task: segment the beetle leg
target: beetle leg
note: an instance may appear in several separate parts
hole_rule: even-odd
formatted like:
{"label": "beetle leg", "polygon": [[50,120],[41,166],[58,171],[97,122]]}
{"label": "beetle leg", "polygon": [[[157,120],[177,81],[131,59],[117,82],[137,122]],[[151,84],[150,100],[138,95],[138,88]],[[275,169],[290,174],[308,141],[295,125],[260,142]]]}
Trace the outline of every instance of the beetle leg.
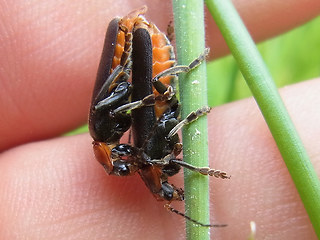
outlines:
{"label": "beetle leg", "polygon": [[151,159],[147,161],[150,162],[150,163],[164,166],[164,165],[168,165],[172,159],[176,159],[176,158],[182,151],[182,143],[176,143],[173,148],[172,152],[161,159]]}
{"label": "beetle leg", "polygon": [[[215,178],[230,179],[230,175],[229,177],[226,172],[220,170],[212,169],[208,167],[197,167],[176,158],[177,154],[181,153],[182,148],[182,144],[178,143],[179,146],[175,146],[173,152],[170,154],[161,159],[151,159],[147,161],[149,163],[160,166],[164,168],[170,164],[175,163],[173,164],[177,164],[180,166],[199,173],[203,175],[207,175],[217,177]],[[177,147],[179,150],[178,152],[174,152]]]}
{"label": "beetle leg", "polygon": [[122,101],[128,97],[131,91],[131,86],[129,82],[121,82],[116,88],[110,96],[100,101],[95,105],[94,109],[97,110],[105,108],[109,108],[117,104],[117,103]]}
{"label": "beetle leg", "polygon": [[171,159],[170,162],[175,163],[190,170],[197,172],[203,175],[207,175],[217,177],[215,178],[230,179],[230,175],[229,177],[226,172],[220,170],[212,169],[208,167],[197,167],[183,161],[176,159]]}
{"label": "beetle leg", "polygon": [[160,95],[157,96],[155,100],[158,101],[168,101],[172,99],[175,94],[174,90],[172,86],[168,86],[168,87],[164,93]]}
{"label": "beetle leg", "polygon": [[207,106],[206,106],[190,113],[186,118],[181,121],[173,128],[172,128],[167,137],[169,139],[177,133],[183,126],[187,125],[192,122],[198,119],[199,117],[204,115],[210,112],[211,108]]}
{"label": "beetle leg", "polygon": [[155,88],[159,93],[163,94],[166,90],[167,89],[161,81],[159,81],[160,78],[165,76],[174,75],[178,75],[179,73],[188,72],[200,65],[205,59],[207,56],[209,52],[209,48],[206,48],[204,52],[197,58],[188,65],[178,65],[167,69],[161,72],[155,76],[152,80],[152,82]]}
{"label": "beetle leg", "polygon": [[141,100],[133,102],[126,104],[123,105],[117,108],[113,111],[114,113],[123,112],[124,112],[138,108],[146,106],[153,106],[155,103],[155,98],[154,94],[151,94],[145,97]]}
{"label": "beetle leg", "polygon": [[[108,92],[110,87],[111,83],[115,81],[115,79],[121,78],[119,77],[122,76],[124,72],[124,68],[125,67],[118,65],[109,76],[102,86],[100,90],[96,96],[95,99],[98,99],[107,92]],[[126,77],[129,78],[129,77],[130,76]]]}

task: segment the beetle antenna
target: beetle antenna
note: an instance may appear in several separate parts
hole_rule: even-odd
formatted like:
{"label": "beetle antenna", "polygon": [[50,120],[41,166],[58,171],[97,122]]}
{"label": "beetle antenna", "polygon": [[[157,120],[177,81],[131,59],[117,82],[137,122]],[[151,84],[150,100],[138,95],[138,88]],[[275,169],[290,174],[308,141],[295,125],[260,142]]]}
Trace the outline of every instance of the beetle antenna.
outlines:
{"label": "beetle antenna", "polygon": [[192,218],[177,210],[170,206],[170,204],[165,204],[164,207],[168,210],[179,215],[192,222],[203,227],[225,227],[228,225],[226,224],[205,224],[198,221],[194,219],[192,219]]}

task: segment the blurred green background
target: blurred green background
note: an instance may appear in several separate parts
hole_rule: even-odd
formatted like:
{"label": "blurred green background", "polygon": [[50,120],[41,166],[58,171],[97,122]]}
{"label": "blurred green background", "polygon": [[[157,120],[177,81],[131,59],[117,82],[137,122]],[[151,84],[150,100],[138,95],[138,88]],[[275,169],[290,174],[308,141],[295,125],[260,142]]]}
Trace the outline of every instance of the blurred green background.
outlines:
{"label": "blurred green background", "polygon": [[[320,17],[318,17],[302,26],[284,34],[262,43],[258,44],[258,48],[270,71],[278,87],[280,87],[302,81],[318,77],[320,76]],[[252,96],[232,56],[228,56],[207,64],[208,78],[208,102],[210,106],[216,106],[225,103]],[[86,125],[66,134],[71,135],[89,131]]]}
{"label": "blurred green background", "polygon": [[[259,44],[258,48],[278,87],[280,87],[320,76],[320,17],[318,17],[302,26],[284,34]],[[208,63],[207,67],[208,75],[208,102],[210,106],[214,106],[251,96],[250,91],[238,68],[236,63],[232,56],[228,56],[221,59]]]}

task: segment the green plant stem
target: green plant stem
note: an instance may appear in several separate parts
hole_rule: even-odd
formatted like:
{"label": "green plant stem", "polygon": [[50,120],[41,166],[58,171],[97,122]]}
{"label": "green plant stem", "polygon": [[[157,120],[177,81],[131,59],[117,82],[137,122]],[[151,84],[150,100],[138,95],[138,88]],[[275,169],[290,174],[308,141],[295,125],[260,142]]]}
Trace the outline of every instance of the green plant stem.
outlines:
{"label": "green plant stem", "polygon": [[[205,48],[204,17],[204,5],[202,1],[194,0],[174,0],[173,3],[176,42],[179,64],[189,64],[203,52]],[[189,170],[184,170],[185,192],[185,203],[186,215],[202,223],[206,224],[210,223],[209,214],[209,188],[208,177],[192,172]],[[179,75],[179,87],[182,106],[182,118],[186,117],[190,112],[207,105],[206,64],[201,64],[200,66],[188,73]],[[196,166],[208,166],[208,147],[207,118],[204,116],[183,129],[183,140],[184,148],[183,155],[184,161]],[[202,239],[200,240],[210,239],[210,232],[208,228],[197,225],[187,220],[186,226],[188,239]]]}
{"label": "green plant stem", "polygon": [[314,227],[316,234],[320,239],[320,185],[319,180],[301,141],[278,92],[273,80],[243,23],[232,4],[229,0],[207,0],[206,3],[210,11],[225,39],[231,51],[239,65],[241,71],[256,100],[274,138],[299,193],[306,210]]}

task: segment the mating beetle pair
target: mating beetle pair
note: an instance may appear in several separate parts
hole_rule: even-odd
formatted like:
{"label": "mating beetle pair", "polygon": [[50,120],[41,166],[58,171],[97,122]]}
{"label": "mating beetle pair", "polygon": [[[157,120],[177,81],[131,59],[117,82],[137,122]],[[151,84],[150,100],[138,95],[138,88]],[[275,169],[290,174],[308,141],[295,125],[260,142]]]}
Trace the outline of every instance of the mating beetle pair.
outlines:
{"label": "mating beetle pair", "polygon": [[[172,45],[164,34],[154,24],[147,21],[143,16],[146,11],[146,6],[130,13],[126,17],[112,19],[107,30],[105,41],[92,98],[89,120],[90,133],[93,139],[93,147],[96,158],[102,165],[108,174],[120,176],[128,176],[138,172],[146,185],[153,194],[157,200],[164,200],[170,202],[176,200],[182,201],[184,197],[183,190],[174,186],[168,182],[168,178],[178,173],[181,166],[205,175],[209,175],[222,178],[228,178],[225,172],[204,167],[200,168],[188,164],[177,158],[183,149],[177,132],[184,126],[210,111],[210,107],[204,107],[190,114],[183,121],[179,121],[180,109],[179,102],[171,85],[176,75],[182,72],[187,72],[198,66],[205,58],[208,52],[203,53],[188,66],[177,66]],[[134,144],[119,144],[120,139],[131,127]],[[172,208],[167,204],[168,209],[183,216],[196,223],[205,226],[213,226],[200,223],[187,217],[183,214]]]}

